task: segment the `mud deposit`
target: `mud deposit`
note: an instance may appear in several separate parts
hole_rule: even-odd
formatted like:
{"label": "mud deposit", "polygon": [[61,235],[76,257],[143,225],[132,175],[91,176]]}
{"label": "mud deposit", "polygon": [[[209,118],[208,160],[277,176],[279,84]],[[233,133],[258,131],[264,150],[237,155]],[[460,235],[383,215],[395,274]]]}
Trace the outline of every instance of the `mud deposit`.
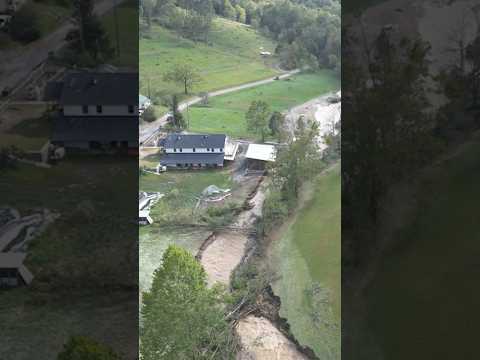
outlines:
{"label": "mud deposit", "polygon": [[288,339],[267,319],[257,317],[250,315],[240,321],[236,330],[240,338],[242,349],[237,356],[237,360],[282,360],[309,359],[298,351],[293,343]]}

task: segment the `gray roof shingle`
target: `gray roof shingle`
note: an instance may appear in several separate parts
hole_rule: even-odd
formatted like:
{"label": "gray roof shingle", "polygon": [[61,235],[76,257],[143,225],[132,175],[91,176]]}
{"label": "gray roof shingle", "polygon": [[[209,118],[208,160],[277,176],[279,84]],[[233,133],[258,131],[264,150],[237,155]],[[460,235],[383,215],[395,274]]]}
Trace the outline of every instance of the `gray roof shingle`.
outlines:
{"label": "gray roof shingle", "polygon": [[139,92],[138,83],[138,74],[134,73],[105,73],[83,72],[71,72],[66,75],[64,80],[60,98],[60,104],[65,105],[134,105],[138,104],[138,96]]}
{"label": "gray roof shingle", "polygon": [[222,134],[186,134],[175,133],[168,135],[165,140],[164,138],[163,145],[166,148],[224,148],[225,143],[226,135]]}

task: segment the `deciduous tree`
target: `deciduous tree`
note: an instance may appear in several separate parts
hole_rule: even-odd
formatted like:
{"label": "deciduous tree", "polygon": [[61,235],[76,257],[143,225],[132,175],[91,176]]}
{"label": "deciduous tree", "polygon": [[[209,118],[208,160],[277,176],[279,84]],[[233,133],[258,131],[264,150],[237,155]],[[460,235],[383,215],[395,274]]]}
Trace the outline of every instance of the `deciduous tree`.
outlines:
{"label": "deciduous tree", "polygon": [[166,73],[163,77],[165,81],[173,82],[178,84],[183,87],[184,93],[187,96],[192,89],[192,88],[201,81],[201,77],[194,67],[186,63],[175,65],[173,69]]}
{"label": "deciduous tree", "polygon": [[141,359],[145,360],[212,359],[230,359],[234,357],[233,351],[228,348],[230,337],[230,328],[224,319],[223,306],[223,292],[218,288],[208,289],[206,274],[200,263],[188,251],[176,246],[170,246],[164,253],[161,266],[155,271],[151,290],[144,293],[141,313],[143,320],[140,333],[140,345]]}
{"label": "deciduous tree", "polygon": [[266,102],[262,101],[253,101],[250,106],[245,116],[247,121],[247,126],[248,130],[252,131],[257,134],[262,136],[261,137],[263,143],[268,130],[268,123],[270,114],[270,110],[269,106]]}

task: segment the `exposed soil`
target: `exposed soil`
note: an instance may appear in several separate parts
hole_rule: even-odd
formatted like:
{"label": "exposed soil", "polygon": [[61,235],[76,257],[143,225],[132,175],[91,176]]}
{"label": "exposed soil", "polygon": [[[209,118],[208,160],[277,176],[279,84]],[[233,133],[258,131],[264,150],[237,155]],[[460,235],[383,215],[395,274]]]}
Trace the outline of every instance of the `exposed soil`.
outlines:
{"label": "exposed soil", "polygon": [[208,275],[208,284],[211,286],[217,282],[228,285],[230,278],[230,274],[241,261],[245,252],[248,239],[247,235],[231,232],[222,232],[215,235],[215,240],[207,248],[203,253],[200,261]]}
{"label": "exposed soil", "polygon": [[264,197],[265,186],[261,178],[257,180],[258,185],[254,187],[250,194],[247,195],[246,205],[248,209],[239,214],[236,222],[232,226],[239,229],[237,231],[233,230],[226,230],[218,232],[209,237],[202,246],[197,256],[202,264],[208,275],[208,282],[210,286],[217,282],[228,285],[232,271],[241,263],[245,255],[249,238],[249,229],[251,231],[256,220],[261,214]]}
{"label": "exposed soil", "polygon": [[236,331],[240,338],[241,349],[237,356],[237,360],[280,360],[309,359],[297,350],[296,346],[269,320],[263,317],[258,317],[250,315],[239,321]]}

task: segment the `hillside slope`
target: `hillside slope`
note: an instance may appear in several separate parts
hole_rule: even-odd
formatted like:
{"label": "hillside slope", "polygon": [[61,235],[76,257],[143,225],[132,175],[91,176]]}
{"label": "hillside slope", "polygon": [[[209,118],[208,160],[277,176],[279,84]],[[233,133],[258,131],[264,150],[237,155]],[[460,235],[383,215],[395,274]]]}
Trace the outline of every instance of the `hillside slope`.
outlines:
{"label": "hillside slope", "polygon": [[275,241],[270,264],[279,276],[279,280],[273,284],[274,291],[281,299],[280,315],[288,320],[291,332],[300,343],[313,349],[320,359],[340,359],[341,286],[340,282],[341,234],[340,219],[341,215],[340,200],[340,165],[336,165],[329,171],[320,177],[305,194],[306,202],[299,210],[293,222],[280,230],[280,239]]}
{"label": "hillside slope", "polygon": [[[417,193],[419,199],[413,222],[395,236],[395,245],[386,255],[367,292],[369,297],[368,321],[383,358],[392,359],[477,359],[475,325],[480,319],[472,309],[476,309],[480,299],[478,280],[480,273],[478,262],[480,254],[480,229],[478,225],[478,201],[480,197],[479,174],[480,139],[477,135],[475,140],[459,149],[451,157],[431,168],[421,177]],[[362,359],[373,359],[369,355],[356,357]]]}
{"label": "hillside slope", "polygon": [[270,58],[263,58],[260,54],[261,48],[265,51],[273,52],[275,46],[272,41],[262,36],[255,30],[247,26],[221,18],[215,18],[208,44],[195,42],[181,37],[173,32],[153,23],[150,35],[140,39],[140,90],[147,95],[150,86],[150,93],[163,95],[181,92],[181,88],[173,84],[164,82],[162,78],[164,73],[180,62],[185,62],[193,65],[201,75],[203,81],[194,90],[194,92],[210,91],[269,77],[279,72],[271,66],[274,60]]}

